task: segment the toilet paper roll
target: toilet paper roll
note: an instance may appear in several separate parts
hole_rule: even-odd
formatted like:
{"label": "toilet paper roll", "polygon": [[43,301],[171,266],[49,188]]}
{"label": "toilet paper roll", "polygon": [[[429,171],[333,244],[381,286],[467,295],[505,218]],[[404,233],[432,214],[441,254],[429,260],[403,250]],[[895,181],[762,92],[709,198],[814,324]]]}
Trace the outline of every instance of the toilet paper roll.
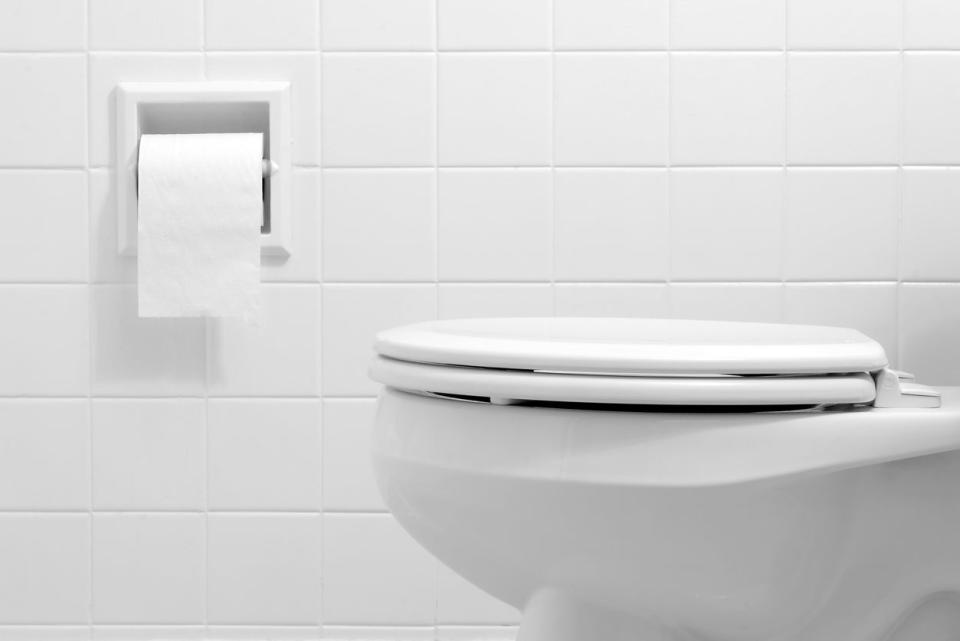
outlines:
{"label": "toilet paper roll", "polygon": [[144,317],[189,317],[204,316],[256,318],[260,311],[260,229],[263,217],[262,170],[263,143],[261,133],[230,134],[143,135],[140,140],[138,167],[138,250],[139,316]]}

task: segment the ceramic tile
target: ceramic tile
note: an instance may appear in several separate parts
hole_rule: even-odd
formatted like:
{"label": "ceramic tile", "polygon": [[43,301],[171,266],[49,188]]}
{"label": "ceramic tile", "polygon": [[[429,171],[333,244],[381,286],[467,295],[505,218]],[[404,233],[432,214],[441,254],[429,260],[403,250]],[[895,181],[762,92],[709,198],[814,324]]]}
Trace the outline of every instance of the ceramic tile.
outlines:
{"label": "ceramic tile", "polygon": [[960,280],[960,255],[955,250],[955,241],[960,233],[960,219],[956,215],[960,202],[960,170],[953,168],[907,168],[903,174],[903,196],[900,241],[901,258],[900,263],[901,277],[907,280],[932,280],[953,281]]}
{"label": "ceramic tile", "polygon": [[556,311],[557,316],[590,317],[629,317],[666,318],[670,317],[669,287],[664,284],[610,283],[559,283],[555,285]]}
{"label": "ceramic tile", "polygon": [[200,50],[203,45],[202,23],[203,15],[202,0],[165,0],[161,3],[153,0],[89,0],[89,47],[93,50]]}
{"label": "ceramic tile", "polygon": [[960,160],[960,130],[960,61],[960,52],[942,53],[906,54],[904,60],[903,116],[904,120],[903,149],[903,159],[906,164],[957,164]]}
{"label": "ceramic tile", "polygon": [[96,510],[198,510],[205,508],[205,409],[202,399],[153,400],[98,400],[92,402],[92,429],[93,503]]}
{"label": "ceramic tile", "polygon": [[211,399],[208,404],[208,477],[209,507],[214,510],[248,511],[263,510],[313,511],[321,508],[321,406],[319,400],[258,400],[248,399],[226,400]]}
{"label": "ceramic tile", "polygon": [[563,49],[664,49],[667,44],[667,25],[669,13],[668,0],[555,0],[555,38],[557,47]]}
{"label": "ceramic tile", "polygon": [[520,316],[533,317],[553,316],[553,292],[550,284],[466,284],[440,284],[438,293],[439,315],[440,319]]}
{"label": "ceramic tile", "polygon": [[0,24],[0,51],[40,51],[83,50],[85,41],[85,4],[74,0],[4,0],[4,19]]}
{"label": "ceramic tile", "polygon": [[954,49],[960,47],[960,32],[953,27],[960,21],[960,4],[949,0],[904,0],[904,47],[915,49]]}
{"label": "ceramic tile", "polygon": [[374,422],[376,403],[374,399],[326,399],[323,404],[323,463],[324,509],[331,511],[387,511],[377,487],[371,463],[371,438]]}
{"label": "ceramic tile", "polygon": [[183,624],[204,622],[204,553],[205,537],[203,516],[199,514],[158,515],[154,514],[122,515],[94,515],[92,555],[93,587],[93,619],[95,623],[126,623]]}
{"label": "ceramic tile", "polygon": [[205,0],[205,46],[211,50],[289,50],[314,49],[318,46],[319,35],[318,24],[319,0],[285,0],[279,3],[268,0]]}
{"label": "ceramic tile", "polygon": [[960,339],[956,330],[960,319],[960,285],[952,284],[903,284],[900,290],[899,309],[900,355],[899,368],[914,373],[923,384],[936,385],[960,385],[960,374],[956,365],[960,357]]}
{"label": "ceramic tile", "polygon": [[89,411],[86,400],[44,400],[10,399],[0,401],[0,476],[0,510],[87,510],[90,504]]}
{"label": "ceramic tile", "polygon": [[777,283],[749,284],[714,284],[674,283],[670,286],[670,297],[671,313],[674,318],[731,321],[766,322],[783,322],[783,299],[782,286]]}
{"label": "ceramic tile", "polygon": [[394,51],[431,50],[434,45],[434,0],[323,0],[321,25],[322,33],[322,45],[325,51],[345,50],[350,51],[368,51],[379,50]]}
{"label": "ceramic tile", "polygon": [[878,49],[897,50],[900,46],[902,26],[901,15],[901,0],[804,0],[790,2],[788,26],[788,38],[790,49],[858,50],[867,49]]}
{"label": "ceramic tile", "polygon": [[558,54],[555,59],[555,124],[556,163],[564,165],[664,165],[667,159],[668,81],[668,59],[666,54]]}
{"label": "ceramic tile", "polygon": [[784,25],[786,9],[786,0],[672,0],[670,20],[671,36],[671,47],[675,50],[691,49],[696,50],[726,50],[780,49],[784,47]]}
{"label": "ceramic tile", "polygon": [[552,10],[550,0],[438,0],[439,30],[439,48],[446,50],[540,50],[549,49],[551,44]]}

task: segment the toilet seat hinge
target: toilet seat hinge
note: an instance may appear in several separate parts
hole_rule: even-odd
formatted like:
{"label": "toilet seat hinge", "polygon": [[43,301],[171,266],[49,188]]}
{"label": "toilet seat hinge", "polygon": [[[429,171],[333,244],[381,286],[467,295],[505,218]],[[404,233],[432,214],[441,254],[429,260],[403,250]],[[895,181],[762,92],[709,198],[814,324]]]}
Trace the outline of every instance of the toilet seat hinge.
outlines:
{"label": "toilet seat hinge", "polygon": [[941,406],[940,392],[933,388],[906,381],[913,381],[914,375],[904,372],[885,368],[873,373],[876,386],[876,396],[872,406],[880,408],[937,408]]}

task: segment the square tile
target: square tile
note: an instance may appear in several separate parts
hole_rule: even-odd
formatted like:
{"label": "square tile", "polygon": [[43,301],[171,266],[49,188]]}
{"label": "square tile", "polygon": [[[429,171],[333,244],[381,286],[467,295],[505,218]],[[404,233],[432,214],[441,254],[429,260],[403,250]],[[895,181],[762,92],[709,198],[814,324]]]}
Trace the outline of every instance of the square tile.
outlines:
{"label": "square tile", "polygon": [[426,54],[325,54],[323,66],[324,80],[323,113],[323,156],[325,166],[417,166],[432,165],[435,155],[435,73],[433,55]]}
{"label": "square tile", "polygon": [[123,81],[195,81],[204,79],[204,56],[198,53],[95,53],[89,55],[89,103],[88,107],[89,129],[89,162],[91,166],[106,167],[115,164],[116,110],[116,86]]}
{"label": "square tile", "polygon": [[667,141],[669,66],[666,54],[640,53],[620,53],[616,54],[558,54],[555,60],[555,125],[556,163],[572,165],[665,165],[667,160]]}
{"label": "square tile", "polygon": [[561,316],[586,317],[623,317],[670,318],[669,288],[666,284],[606,283],[559,283],[555,285],[556,315]]}
{"label": "square tile", "polygon": [[258,624],[315,625],[320,623],[321,585],[321,517],[317,515],[249,516],[245,515],[211,515],[208,522],[208,589],[207,598],[209,622],[217,624]]}
{"label": "square tile", "polygon": [[345,50],[350,51],[403,51],[432,50],[434,46],[434,0],[323,0],[321,25],[322,35],[322,46],[325,51]]}
{"label": "square tile", "polygon": [[[438,562],[437,611],[437,623],[442,624],[495,624],[506,625],[518,623],[520,619],[520,614],[517,609],[503,602],[474,585],[443,564]],[[473,637],[479,639],[483,637]]]}
{"label": "square tile", "polygon": [[86,400],[0,400],[0,477],[0,510],[89,510],[90,450],[88,408]]}
{"label": "square tile", "polygon": [[323,199],[324,248],[322,253],[324,278],[328,281],[433,281],[436,274],[436,178],[433,170],[335,170],[325,172]]}
{"label": "square tile", "polygon": [[662,170],[625,170],[558,170],[555,175],[556,255],[556,277],[561,280],[663,280],[667,276],[669,239],[667,203],[667,172]]}
{"label": "square tile", "polygon": [[900,206],[900,179],[896,169],[804,169],[792,168],[787,171],[787,195],[786,200],[784,274],[786,279],[801,280],[892,280],[896,278]]}
{"label": "square tile", "polygon": [[881,49],[896,50],[900,47],[902,26],[901,17],[901,0],[803,0],[799,2],[791,1],[788,23],[788,42],[791,49],[861,50],[866,49]]}
{"label": "square tile", "polygon": [[374,337],[377,332],[392,327],[436,318],[436,287],[432,285],[325,285],[322,328],[324,343],[322,362],[325,396],[374,396],[378,391],[380,386],[368,377],[367,370],[373,354]]}
{"label": "square tile", "polygon": [[401,627],[393,626],[363,626],[351,625],[347,626],[325,625],[323,629],[323,638],[338,641],[436,641],[434,626],[405,626]]}
{"label": "square tile", "polygon": [[202,0],[165,0],[161,3],[154,0],[89,0],[89,49],[94,50],[200,50],[203,45],[202,21],[203,17]]}
{"label": "square tile", "polygon": [[319,165],[321,148],[320,137],[321,133],[319,112],[321,105],[319,57],[315,54],[301,53],[207,53],[206,58],[206,75],[209,80],[224,81],[266,80],[290,82],[291,96],[291,120],[292,162],[299,165]]}
{"label": "square tile", "polygon": [[549,54],[441,54],[439,65],[439,151],[441,165],[549,165],[552,153],[550,112],[552,101],[552,82],[551,59]]}
{"label": "square tile", "polygon": [[92,421],[93,504],[95,510],[199,510],[205,508],[205,457],[206,441],[205,408],[202,400],[138,400],[93,400],[91,413]]}
{"label": "square tile", "polygon": [[311,396],[319,393],[320,309],[320,287],[316,285],[264,285],[263,290],[263,316],[259,325],[250,325],[235,319],[217,319],[210,322],[209,341],[208,391],[211,396]]}
{"label": "square tile", "polygon": [[84,98],[86,91],[86,67],[85,56],[81,54],[63,54],[39,56],[11,54],[0,56],[0,74],[5,86],[16,90],[7,91],[0,109],[0,167],[82,167],[87,143]]}
{"label": "square tile", "polygon": [[785,75],[785,62],[783,54],[767,53],[735,54],[689,54],[673,54],[671,66],[672,100],[671,159],[674,165],[778,165],[783,162],[785,109],[784,91]]}
{"label": "square tile", "polygon": [[667,45],[667,26],[669,13],[668,0],[555,0],[555,46],[560,49],[664,49]]}
{"label": "square tile", "polygon": [[670,287],[671,311],[673,318],[707,320],[763,322],[782,322],[783,288],[779,283],[759,284],[726,284],[672,283]]}
{"label": "square tile", "polygon": [[960,74],[960,53],[939,53],[907,54],[904,58],[904,88],[903,93],[904,127],[903,152],[904,162],[908,164],[955,164],[960,161]]}
{"label": "square tile", "polygon": [[553,293],[551,284],[439,284],[439,319],[517,316],[524,317],[541,317],[553,315]]}
{"label": "square tile", "polygon": [[859,164],[864,165],[897,164],[899,157],[900,66],[899,55],[894,53],[863,53],[831,54],[789,54],[788,113],[788,162],[798,164]]}
{"label": "square tile", "polygon": [[90,579],[89,565],[90,537],[88,515],[0,515],[0,585],[0,625],[17,624],[80,624],[88,622],[89,587]]}
{"label": "square tile", "polygon": [[323,461],[324,511],[387,511],[375,481],[371,458],[371,440],[377,402],[373,399],[326,399],[323,403]]}
{"label": "square tile", "polygon": [[321,507],[321,405],[319,400],[256,400],[252,399],[224,400],[211,399],[208,404],[208,477],[209,507],[213,510],[254,511],[259,510],[319,511]]}
{"label": "square tile", "polygon": [[135,286],[117,285],[100,285],[91,288],[93,310],[92,317],[91,346],[93,362],[93,390],[95,395],[114,396],[199,396],[203,394],[206,353],[204,319],[172,319],[138,318],[137,313],[137,292]]}
{"label": "square tile", "polygon": [[87,224],[87,184],[85,171],[0,171],[0,188],[10,215],[4,217],[4,231],[0,239],[0,280],[19,282],[84,282],[87,278],[88,253],[86,240]]}
{"label": "square tile", "polygon": [[438,0],[439,34],[440,49],[448,50],[545,50],[551,47],[552,10],[550,0]]}
{"label": "square tile", "polygon": [[182,624],[204,622],[204,517],[199,514],[158,515],[154,514],[122,515],[98,514],[93,519],[92,567],[93,573],[93,618],[95,623]]}
{"label": "square tile", "polygon": [[780,278],[782,256],[781,239],[784,181],[784,171],[775,169],[732,170],[675,170],[670,175],[671,238],[671,275],[676,280],[776,280]]}
{"label": "square tile", "polygon": [[787,284],[784,289],[784,322],[791,323],[847,327],[856,329],[882,344],[892,365],[897,366],[897,294],[896,285],[892,283],[856,284],[837,283],[833,284]]}
{"label": "square tile", "polygon": [[321,250],[321,193],[322,171],[318,168],[294,168],[293,173],[291,210],[291,226],[293,230],[289,256],[269,256],[261,255],[261,281],[266,282],[320,282]]}
{"label": "square tile", "polygon": [[89,390],[89,315],[88,290],[86,286],[35,286],[8,285],[0,287],[0,309],[17,311],[0,315],[0,385],[0,396],[85,396]]}
{"label": "square tile", "polygon": [[83,50],[85,44],[86,4],[72,0],[4,0],[4,19],[0,24],[0,47],[5,51],[40,51]]}
{"label": "square tile", "polygon": [[468,170],[441,170],[439,180],[439,275],[443,280],[547,280],[551,277],[553,248],[552,225],[552,178],[549,170]]}
{"label": "square tile", "polygon": [[672,0],[670,21],[671,37],[671,47],[675,50],[691,49],[696,50],[743,50],[784,49],[784,22],[786,18],[786,0]]}
{"label": "square tile", "polygon": [[960,203],[960,168],[906,168],[903,175],[904,182],[900,242],[901,257],[900,261],[901,277],[906,280],[922,281],[926,280],[951,281],[960,280],[960,255],[956,250],[956,239],[960,237],[960,217],[956,216]]}
{"label": "square tile", "polygon": [[436,561],[388,515],[325,515],[324,520],[324,621],[331,624],[415,625],[433,624],[437,596],[436,587]]}
{"label": "square tile", "polygon": [[899,366],[906,371],[914,373],[924,385],[960,385],[960,371],[956,366],[960,356],[960,335],[956,330],[960,321],[960,284],[903,284],[900,289],[899,324],[900,334],[900,355]]}
{"label": "square tile", "polygon": [[313,49],[318,47],[319,0],[285,0],[279,3],[271,0],[205,0],[205,45],[208,50],[290,50]]}
{"label": "square tile", "polygon": [[960,47],[960,32],[955,27],[960,21],[960,5],[952,0],[904,0],[904,47],[912,49],[952,49]]}
{"label": "square tile", "polygon": [[319,641],[323,638],[320,626],[291,626],[287,625],[267,626],[254,626],[245,625],[241,626],[208,626],[209,634],[218,641],[262,641],[266,640],[273,641]]}

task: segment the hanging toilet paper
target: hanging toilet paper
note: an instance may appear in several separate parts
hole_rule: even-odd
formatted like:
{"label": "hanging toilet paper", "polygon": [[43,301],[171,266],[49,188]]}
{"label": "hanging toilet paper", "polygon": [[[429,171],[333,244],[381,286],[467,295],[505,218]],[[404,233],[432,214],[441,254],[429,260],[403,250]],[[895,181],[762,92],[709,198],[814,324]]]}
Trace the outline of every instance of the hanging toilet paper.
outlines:
{"label": "hanging toilet paper", "polygon": [[260,230],[263,215],[262,172],[263,143],[261,133],[234,134],[142,135],[140,141],[138,168],[138,248],[139,316],[144,317],[171,317],[224,316],[254,319],[260,312]]}

